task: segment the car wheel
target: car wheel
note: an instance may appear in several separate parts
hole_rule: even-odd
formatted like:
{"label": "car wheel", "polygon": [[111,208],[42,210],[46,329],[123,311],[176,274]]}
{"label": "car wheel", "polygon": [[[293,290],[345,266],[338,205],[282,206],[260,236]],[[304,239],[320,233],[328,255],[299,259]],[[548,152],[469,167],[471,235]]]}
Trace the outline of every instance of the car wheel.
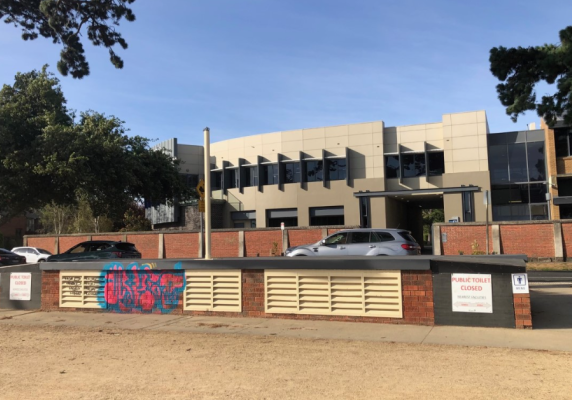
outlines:
{"label": "car wheel", "polygon": [[38,262],[39,263],[45,262],[47,260],[43,259],[39,259]]}
{"label": "car wheel", "polygon": [[387,256],[387,254],[378,254],[378,256]]}
{"label": "car wheel", "polygon": [[305,254],[299,254],[294,257],[307,256]]}

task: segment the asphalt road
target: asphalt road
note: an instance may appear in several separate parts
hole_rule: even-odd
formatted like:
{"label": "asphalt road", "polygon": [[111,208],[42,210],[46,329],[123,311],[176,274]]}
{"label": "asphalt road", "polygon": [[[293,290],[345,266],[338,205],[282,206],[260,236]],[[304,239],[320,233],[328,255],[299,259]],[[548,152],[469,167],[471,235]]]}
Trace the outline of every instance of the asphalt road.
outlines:
{"label": "asphalt road", "polygon": [[528,277],[530,282],[572,282],[572,271],[528,271]]}

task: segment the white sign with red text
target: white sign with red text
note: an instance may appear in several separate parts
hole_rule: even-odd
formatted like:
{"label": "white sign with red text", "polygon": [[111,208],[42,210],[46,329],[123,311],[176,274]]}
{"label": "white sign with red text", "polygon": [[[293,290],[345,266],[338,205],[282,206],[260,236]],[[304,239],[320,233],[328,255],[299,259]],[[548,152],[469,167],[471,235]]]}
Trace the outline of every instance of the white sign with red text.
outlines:
{"label": "white sign with red text", "polygon": [[9,296],[10,300],[31,300],[31,273],[10,273],[10,289]]}
{"label": "white sign with red text", "polygon": [[492,288],[492,279],[490,274],[451,274],[452,301],[452,312],[493,313]]}

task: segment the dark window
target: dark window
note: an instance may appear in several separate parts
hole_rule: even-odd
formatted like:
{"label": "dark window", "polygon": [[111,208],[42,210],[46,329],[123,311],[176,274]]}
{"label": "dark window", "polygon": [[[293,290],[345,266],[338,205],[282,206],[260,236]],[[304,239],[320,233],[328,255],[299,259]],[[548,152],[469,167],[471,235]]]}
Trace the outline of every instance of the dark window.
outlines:
{"label": "dark window", "polygon": [[416,243],[416,241],[414,237],[409,233],[404,231],[400,232],[399,231],[399,235],[406,240],[412,242]]}
{"label": "dark window", "polygon": [[445,173],[444,152],[427,152],[428,161],[427,159],[428,165],[427,167],[429,172],[428,175],[431,176],[436,176],[441,175]]}
{"label": "dark window", "polygon": [[557,182],[558,186],[558,196],[564,197],[568,196],[572,196],[572,179],[566,179],[558,178]]}
{"label": "dark window", "polygon": [[246,170],[245,176],[246,178],[246,182],[244,183],[244,187],[249,187],[258,186],[258,168],[256,167],[247,167]]}
{"label": "dark window", "polygon": [[317,226],[340,225],[344,225],[344,215],[332,215],[330,216],[311,216],[310,219],[310,225],[313,226]]}
{"label": "dark window", "polygon": [[68,253],[73,253],[71,254],[86,252],[91,251],[89,250],[90,244],[91,243],[86,243],[88,244],[80,244],[76,246],[69,250],[68,249]]}
{"label": "dark window", "polygon": [[394,241],[395,239],[393,235],[387,232],[372,232],[371,241],[374,242],[379,242]]}
{"label": "dark window", "polygon": [[508,164],[508,160],[507,147],[505,143],[501,145],[497,145],[489,146],[488,151],[489,169],[490,171],[491,181],[493,184],[498,183],[505,183],[509,181]]}
{"label": "dark window", "polygon": [[310,182],[321,181],[323,180],[323,161],[306,161],[306,182]]}
{"label": "dark window", "polygon": [[194,188],[198,185],[199,179],[197,174],[186,174],[186,183],[188,187]]}
{"label": "dark window", "polygon": [[352,232],[351,235],[351,242],[349,243],[369,243],[370,241],[370,232]]}
{"label": "dark window", "polygon": [[362,228],[366,228],[370,227],[369,222],[369,207],[370,203],[369,198],[365,197],[361,197],[359,198],[360,206],[360,225]]}
{"label": "dark window", "polygon": [[337,233],[325,239],[325,244],[329,245],[340,244],[346,244],[347,240],[347,233]]}
{"label": "dark window", "polygon": [[222,186],[222,172],[218,171],[214,172],[211,172],[211,190],[221,190]]}
{"label": "dark window", "polygon": [[425,154],[402,154],[401,157],[402,163],[402,167],[401,169],[403,178],[422,176],[424,176],[426,172],[425,159]]}
{"label": "dark window", "polygon": [[399,176],[399,156],[397,155],[388,155],[390,156],[385,156],[386,174],[386,178],[398,178]]}
{"label": "dark window", "polygon": [[346,180],[346,158],[342,159],[335,159],[327,160],[328,170],[328,180],[332,181],[337,180]]}
{"label": "dark window", "polygon": [[298,221],[297,217],[285,217],[281,218],[269,218],[268,221],[268,227],[280,227],[282,222],[283,222],[285,227],[294,227],[298,226]]}
{"label": "dark window", "polygon": [[493,221],[529,220],[534,219],[548,219],[548,212],[546,196],[547,191],[546,184],[540,183],[532,184],[517,184],[493,185],[491,193],[493,208]]}
{"label": "dark window", "polygon": [[234,228],[244,228],[244,223],[242,222],[239,223],[237,222],[234,223]]}
{"label": "dark window", "polygon": [[463,217],[463,221],[461,222],[474,222],[473,199],[473,194],[470,192],[463,192],[462,197]]}
{"label": "dark window", "polygon": [[291,163],[285,163],[285,183],[299,183],[300,181],[300,163],[298,162],[293,162]]}
{"label": "dark window", "polygon": [[555,148],[557,157],[566,157],[571,155],[572,153],[570,149],[572,145],[572,140],[570,140],[570,134],[571,136],[570,128],[558,128],[554,130],[555,140]]}
{"label": "dark window", "polygon": [[563,219],[572,219],[572,204],[567,204],[569,205],[561,205],[559,206],[560,214],[560,218]]}
{"label": "dark window", "polygon": [[545,158],[544,151],[544,142],[528,142],[527,145],[528,165],[529,177],[529,181],[542,181],[546,180]]}
{"label": "dark window", "polygon": [[508,152],[509,172],[510,182],[527,182],[528,180],[527,168],[526,153],[526,143],[516,143],[514,144],[510,144],[507,146]]}
{"label": "dark window", "polygon": [[239,186],[238,183],[239,175],[237,169],[230,169],[228,170],[229,176],[229,185],[227,189],[237,188]]}
{"label": "dark window", "polygon": [[265,185],[271,185],[278,184],[278,165],[276,164],[269,164],[267,165],[263,165],[262,168],[262,184]]}
{"label": "dark window", "polygon": [[118,243],[114,246],[118,249],[124,251],[137,251],[137,250],[134,244],[128,243]]}

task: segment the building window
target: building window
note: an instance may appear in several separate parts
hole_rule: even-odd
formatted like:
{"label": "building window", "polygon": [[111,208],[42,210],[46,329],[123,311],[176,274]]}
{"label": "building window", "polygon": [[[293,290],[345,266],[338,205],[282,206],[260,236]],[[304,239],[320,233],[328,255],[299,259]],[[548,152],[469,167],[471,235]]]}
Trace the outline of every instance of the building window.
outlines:
{"label": "building window", "polygon": [[568,204],[566,205],[561,205],[559,206],[560,214],[560,219],[572,219],[572,204]]}
{"label": "building window", "polygon": [[253,187],[258,186],[258,168],[256,167],[247,167],[245,176],[246,178],[246,182],[244,183],[244,187]]}
{"label": "building window", "polygon": [[529,175],[529,181],[545,181],[546,179],[545,154],[544,156],[544,142],[528,142],[527,145],[528,171]]}
{"label": "building window", "polygon": [[337,206],[335,207],[322,207],[310,208],[310,226],[316,226],[339,225],[344,225],[344,206]]}
{"label": "building window", "polygon": [[306,165],[306,182],[310,182],[321,181],[323,180],[323,163],[321,160],[313,161],[305,161]]}
{"label": "building window", "polygon": [[262,165],[262,184],[265,185],[271,185],[278,184],[278,164],[269,164],[267,165]]}
{"label": "building window", "polygon": [[243,228],[247,227],[254,228],[256,227],[256,211],[238,211],[236,212],[231,212],[231,218],[233,222],[233,226],[236,228]]}
{"label": "building window", "polygon": [[558,157],[567,157],[572,155],[572,141],[570,137],[572,133],[570,128],[558,128],[554,130],[556,155]]}
{"label": "building window", "polygon": [[489,169],[492,184],[499,184],[542,181],[546,181],[546,173],[544,149],[544,142],[538,142],[514,143],[506,144],[492,145],[488,147],[489,157]]}
{"label": "building window", "polygon": [[370,228],[370,220],[369,216],[370,212],[369,213],[370,205],[370,201],[369,197],[360,197],[359,199],[360,211],[360,227],[363,228]]}
{"label": "building window", "polygon": [[535,220],[543,220],[548,219],[548,210],[546,196],[547,191],[546,184],[542,183],[537,183],[529,184],[526,183],[522,184],[515,184],[493,185],[491,190],[493,218],[494,221]]}
{"label": "building window", "polygon": [[218,171],[211,171],[211,189],[212,191],[217,190],[221,190],[222,188],[222,172]]}
{"label": "building window", "polygon": [[284,182],[287,183],[299,183],[300,181],[300,163],[298,162],[291,162],[289,163],[285,163],[284,165],[285,171],[285,175]]}
{"label": "building window", "polygon": [[187,186],[194,189],[198,184],[199,180],[199,176],[196,174],[186,174],[185,178]]}
{"label": "building window", "polygon": [[298,226],[297,209],[278,209],[274,210],[267,210],[267,227],[280,227],[282,222],[287,227],[293,227]]}
{"label": "building window", "polygon": [[427,167],[429,176],[437,176],[441,175],[445,173],[444,152],[440,151],[439,152],[435,151],[436,152],[427,152],[427,162],[428,166]]}
{"label": "building window", "polygon": [[385,156],[386,174],[386,178],[399,178],[399,156],[397,155],[387,155],[389,156]]}
{"label": "building window", "polygon": [[558,191],[558,196],[561,197],[567,197],[572,196],[572,179],[570,178],[566,179],[560,178],[557,179]]}
{"label": "building window", "polygon": [[238,170],[236,169],[227,169],[229,178],[229,184],[227,188],[228,189],[236,188],[240,185],[238,181],[239,177]]}
{"label": "building window", "polygon": [[425,153],[416,154],[410,154],[402,154],[401,156],[402,164],[401,169],[402,177],[405,178],[423,176],[426,174]]}
{"label": "building window", "polygon": [[331,181],[340,180],[345,180],[347,172],[346,169],[346,159],[345,158],[341,159],[329,159],[326,161],[328,168],[328,174],[327,179]]}

